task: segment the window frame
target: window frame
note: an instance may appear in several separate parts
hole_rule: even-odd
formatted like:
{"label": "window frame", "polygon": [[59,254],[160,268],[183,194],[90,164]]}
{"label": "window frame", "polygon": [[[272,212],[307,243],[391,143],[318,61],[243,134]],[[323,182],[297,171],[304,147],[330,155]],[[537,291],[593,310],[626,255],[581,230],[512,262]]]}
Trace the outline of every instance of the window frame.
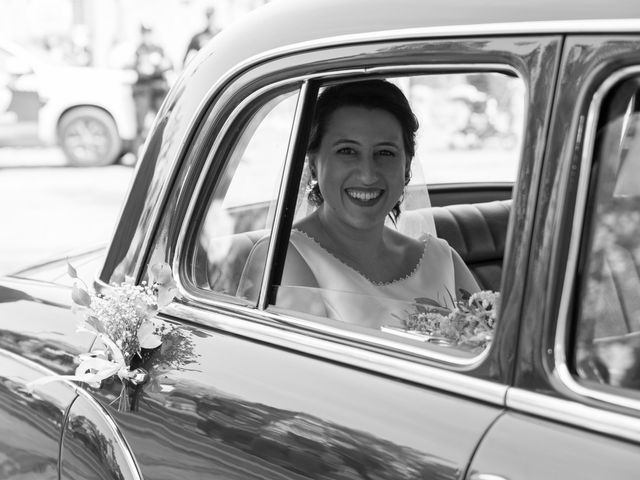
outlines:
{"label": "window frame", "polygon": [[[526,103],[528,84],[522,74],[513,66],[507,63],[442,63],[437,64],[412,64],[336,69],[291,77],[256,90],[235,108],[218,133],[219,137],[214,142],[191,200],[179,238],[173,267],[179,274],[177,279],[178,287],[199,303],[211,307],[228,308],[230,304],[249,308],[255,313],[280,325],[358,345],[362,348],[380,348],[391,354],[408,355],[415,359],[430,361],[455,369],[472,369],[483,363],[492,349],[491,345],[480,354],[467,358],[454,353],[447,353],[446,348],[427,348],[388,338],[380,338],[319,322],[300,312],[284,313],[269,302],[274,294],[273,283],[281,276],[293,214],[283,216],[283,212],[292,212],[302,170],[306,143],[298,134],[302,123],[310,121],[308,102],[315,106],[316,93],[320,85],[341,80],[350,80],[358,78],[415,76],[443,73],[502,73],[517,77],[523,82],[525,90],[524,100]],[[258,304],[235,297],[212,291],[195,288],[191,280],[185,282],[185,258],[189,258],[189,242],[193,242],[194,222],[199,220],[193,217],[195,205],[202,198],[205,179],[219,153],[220,146],[225,143],[229,131],[251,102],[255,102],[277,89],[282,89],[295,84],[301,85],[298,107],[307,103],[306,108],[296,112],[285,165],[267,257]],[[227,157],[217,168],[219,173],[225,166]],[[304,86],[308,85],[309,99],[305,99]],[[522,146],[519,153],[519,163],[522,155]],[[309,133],[306,127],[305,136]]]}
{"label": "window frame", "polygon": [[[296,127],[296,116],[298,112],[302,87],[303,83],[283,81],[258,89],[238,103],[223,123],[207,155],[189,202],[178,236],[172,271],[177,272],[176,283],[180,289],[199,302],[219,306],[229,303],[242,306],[255,307],[256,303],[239,297],[201,288],[196,285],[195,277],[188,267],[195,254],[196,238],[208,209],[209,201],[218,185],[219,178],[229,164],[229,158],[243,132],[233,133],[234,128],[240,122],[243,128],[256,112],[270,100],[287,91],[297,92],[298,98],[293,120],[287,149],[291,149],[291,139]],[[282,190],[283,175],[280,180],[279,189]],[[278,219],[278,203],[274,217]],[[272,236],[276,224],[270,226]]]}
{"label": "window frame", "polygon": [[[472,369],[485,361],[492,348],[492,344],[480,354],[467,358],[451,352],[450,347],[440,348],[416,346],[386,337],[377,337],[368,333],[362,333],[347,326],[336,326],[330,322],[322,323],[313,317],[302,312],[287,312],[270,303],[271,298],[275,296],[273,281],[279,279],[282,273],[293,216],[293,207],[295,203],[295,193],[298,189],[306,147],[306,142],[294,136],[295,148],[302,152],[301,158],[293,158],[299,167],[289,181],[294,198],[284,199],[291,202],[282,209],[292,213],[285,218],[276,215],[276,223],[282,223],[275,228],[286,230],[275,237],[269,248],[269,255],[273,251],[273,257],[268,256],[258,307],[263,313],[273,315],[281,322],[310,331],[315,331],[325,335],[357,342],[362,345],[379,347],[389,352],[412,355],[417,358],[437,361],[440,364],[455,368]],[[498,73],[509,74],[518,78],[524,83],[526,93],[527,86],[525,80],[515,68],[507,64],[488,63],[480,64],[463,63],[457,64],[443,63],[441,64],[413,64],[371,67],[364,69],[360,72],[352,70],[337,70],[309,75],[304,80],[317,84],[311,91],[317,91],[322,85],[341,80],[353,80],[361,78],[404,77],[444,73]],[[275,259],[275,276],[271,271]],[[312,100],[315,105],[315,95]]]}
{"label": "window frame", "polygon": [[580,166],[566,264],[562,286],[558,316],[554,339],[554,368],[559,379],[570,391],[579,396],[640,412],[640,399],[624,395],[624,389],[609,386],[577,378],[572,369],[575,348],[576,325],[580,320],[576,306],[583,284],[580,274],[587,261],[588,250],[591,240],[592,215],[587,212],[587,206],[597,192],[593,170],[597,128],[601,120],[605,99],[616,87],[632,77],[640,77],[640,64],[634,64],[615,70],[596,87],[588,107],[583,136],[583,147],[580,159]]}
{"label": "window frame", "polygon": [[[387,76],[394,72],[398,75],[452,72],[471,73],[508,71],[523,80],[525,109],[522,146],[533,143],[537,148],[521,148],[518,166],[518,188],[512,191],[515,207],[509,223],[502,281],[503,299],[501,321],[491,348],[486,351],[488,358],[480,358],[474,363],[447,362],[422,348],[418,355],[408,352],[404,343],[398,351],[378,346],[357,338],[345,338],[343,331],[336,333],[290,324],[291,317],[249,307],[220,298],[198,299],[182,288],[177,299],[163,310],[163,315],[210,327],[215,330],[309,355],[432,387],[502,405],[508,385],[512,383],[523,296],[522,270],[528,267],[528,248],[532,239],[534,198],[543,158],[542,142],[550,120],[553,86],[557,78],[562,36],[558,34],[540,33],[533,36],[521,33],[488,37],[478,32],[469,37],[452,32],[446,35],[381,36],[372,34],[353,42],[345,42],[330,38],[308,44],[292,46],[281,52],[269,52],[242,64],[209,89],[198,114],[202,128],[189,134],[192,142],[211,146],[211,141],[198,138],[214,132],[214,137],[225,133],[220,129],[239,101],[260,87],[297,80],[370,74],[374,72]],[[202,148],[194,155],[194,147],[187,147],[178,183],[170,193],[167,208],[180,214],[157,215],[157,232],[145,247],[147,258],[162,256],[178,272],[179,258],[176,254],[188,204],[194,200],[194,187],[207,154]],[[206,112],[210,109],[224,114],[211,120]],[[508,246],[516,241],[527,248],[519,250]],[[216,102],[216,97],[226,99],[224,103]]]}

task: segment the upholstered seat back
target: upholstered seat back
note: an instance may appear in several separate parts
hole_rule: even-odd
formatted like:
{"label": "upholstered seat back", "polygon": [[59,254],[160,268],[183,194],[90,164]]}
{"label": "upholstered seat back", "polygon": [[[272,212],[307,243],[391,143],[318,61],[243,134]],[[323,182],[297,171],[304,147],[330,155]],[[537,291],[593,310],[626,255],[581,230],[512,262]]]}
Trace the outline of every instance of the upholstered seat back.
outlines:
{"label": "upholstered seat back", "polygon": [[[437,235],[447,240],[467,264],[483,289],[499,290],[511,200],[471,204],[467,204],[408,211],[402,214],[405,218],[405,223],[414,223],[420,216],[433,215]],[[243,268],[253,245],[266,234],[266,230],[242,233],[209,240],[207,248],[202,248],[198,253],[197,262],[207,264],[206,275],[203,268],[195,268],[201,273],[197,281],[202,287],[226,294],[235,295]]]}
{"label": "upholstered seat back", "polygon": [[444,238],[461,256],[476,278],[481,288],[496,291],[500,289],[501,272],[511,205],[512,200],[503,200],[483,203],[454,205],[445,207],[431,207],[438,237]]}

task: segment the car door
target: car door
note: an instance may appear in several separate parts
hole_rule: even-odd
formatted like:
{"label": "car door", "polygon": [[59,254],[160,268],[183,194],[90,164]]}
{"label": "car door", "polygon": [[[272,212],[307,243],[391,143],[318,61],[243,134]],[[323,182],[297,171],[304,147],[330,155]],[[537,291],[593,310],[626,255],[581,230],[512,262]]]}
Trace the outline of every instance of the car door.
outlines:
{"label": "car door", "polygon": [[61,440],[69,407],[77,397],[76,386],[69,382],[41,382],[44,377],[74,374],[74,356],[87,352],[93,340],[91,335],[75,332],[75,327],[69,316],[66,290],[52,284],[41,284],[19,279],[4,279],[0,287],[0,304],[2,311],[0,322],[0,474],[3,478],[32,478],[55,479],[59,474]]}
{"label": "car door", "polygon": [[640,461],[640,410],[637,369],[638,361],[638,229],[640,214],[638,184],[638,101],[640,74],[639,35],[570,35],[565,42],[554,116],[539,194],[527,287],[514,388],[507,391],[507,412],[492,427],[474,456],[469,479],[487,475],[514,480],[528,478],[635,479]]}
{"label": "car door", "polygon": [[58,474],[60,440],[66,410],[76,395],[73,387],[68,384],[50,384],[39,388],[36,397],[27,392],[26,384],[47,374],[47,370],[18,356],[7,350],[0,349],[0,361],[3,371],[0,392],[2,399],[0,403],[0,431],[2,435],[0,446],[2,453],[0,460],[0,471],[4,478],[32,478],[56,479]]}
{"label": "car door", "polygon": [[[296,52],[251,67],[222,92],[210,91],[213,101],[195,124],[191,145],[158,212],[149,238],[130,237],[142,246],[115,244],[109,257],[123,262],[108,261],[103,274],[114,279],[133,265],[141,265],[137,275],[144,279],[148,266],[165,261],[171,264],[181,292],[157,319],[174,335],[172,343],[147,364],[151,377],[148,384],[126,392],[134,408],[124,411],[114,408],[123,390],[118,381],[91,391],[113,417],[146,478],[204,477],[235,478],[462,478],[480,438],[501,414],[513,360],[520,299],[517,273],[524,260],[523,250],[512,249],[506,253],[503,296],[505,301],[494,343],[488,351],[467,352],[378,332],[351,329],[302,312],[291,312],[273,305],[273,289],[299,190],[309,118],[318,90],[327,83],[370,75],[407,78],[447,73],[513,76],[527,86],[531,114],[523,118],[522,145],[536,144],[546,126],[559,44],[557,37],[365,42],[355,45]],[[527,244],[530,230],[527,197],[537,180],[533,173],[541,158],[541,148],[518,149],[513,158],[521,163],[514,211],[520,212],[509,222],[509,240]],[[237,282],[244,265],[243,257],[258,238],[270,238],[276,253],[264,266],[259,298],[245,298],[238,294]],[[139,169],[153,168],[160,157],[152,139]],[[166,131],[177,119],[166,118]],[[130,257],[137,250],[142,258]]]}

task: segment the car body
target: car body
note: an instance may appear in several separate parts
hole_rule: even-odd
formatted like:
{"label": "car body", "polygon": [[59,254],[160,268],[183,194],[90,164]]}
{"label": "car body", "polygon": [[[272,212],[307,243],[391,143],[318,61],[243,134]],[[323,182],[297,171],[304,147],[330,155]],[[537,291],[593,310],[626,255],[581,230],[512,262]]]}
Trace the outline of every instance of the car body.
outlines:
{"label": "car body", "polygon": [[3,109],[3,121],[0,125],[0,139],[3,145],[15,146],[28,145],[57,145],[61,147],[69,163],[75,166],[92,166],[112,164],[131,148],[136,135],[136,122],[131,87],[136,78],[134,71],[102,68],[55,65],[40,59],[12,44],[0,43],[0,76],[3,81],[3,90],[6,104]]}
{"label": "car body", "polygon": [[[149,280],[154,264],[169,263],[179,294],[154,318],[167,328],[178,328],[188,339],[185,365],[168,367],[132,393],[136,408],[116,409],[122,386],[118,378],[93,386],[61,380],[29,389],[29,383],[54,374],[74,374],[79,355],[104,349],[94,334],[76,330],[76,316],[70,311],[72,279],[64,259],[20,271],[0,282],[0,360],[3,470],[11,475],[37,474],[59,478],[426,478],[484,480],[537,478],[636,479],[640,456],[640,405],[635,377],[638,362],[635,239],[640,224],[634,170],[638,78],[640,71],[640,8],[632,2],[541,1],[525,5],[502,2],[345,1],[272,2],[218,35],[190,64],[172,88],[152,128],[110,246],[69,259],[82,278],[95,278],[94,287],[104,293],[112,282]],[[440,105],[450,82],[481,85],[496,98],[510,88],[521,104],[508,108],[508,120],[485,140],[476,122],[473,142],[449,142],[441,139],[439,107],[423,115],[422,121],[436,133],[429,156],[444,158],[437,182],[428,181],[432,207],[406,209],[407,219],[428,208],[437,230],[463,257],[485,289],[500,289],[501,305],[491,345],[477,353],[434,344],[391,331],[372,331],[280,307],[278,281],[296,208],[311,113],[318,90],[328,83],[381,76],[399,81],[427,105]],[[258,298],[238,295],[246,252],[266,233],[272,235]],[[494,156],[505,152],[517,165],[512,182],[491,174]],[[456,121],[447,139],[470,130]],[[446,166],[457,161],[453,174],[465,180],[452,181]],[[503,134],[515,123],[516,142]],[[410,184],[407,196],[419,195]]]}

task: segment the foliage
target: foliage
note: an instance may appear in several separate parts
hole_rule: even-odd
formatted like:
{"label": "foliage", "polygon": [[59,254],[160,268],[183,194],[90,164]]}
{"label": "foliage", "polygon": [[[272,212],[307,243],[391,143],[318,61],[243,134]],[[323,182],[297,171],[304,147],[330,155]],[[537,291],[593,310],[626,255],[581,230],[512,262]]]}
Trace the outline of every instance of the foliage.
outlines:
{"label": "foliage", "polygon": [[462,346],[474,348],[485,348],[492,339],[498,311],[500,297],[499,293],[491,291],[483,291],[472,294],[461,289],[461,299],[452,299],[453,308],[448,308],[431,299],[417,297],[415,310],[409,313],[406,318],[401,319],[407,331],[429,336],[432,340],[451,345]]}
{"label": "foliage", "polygon": [[143,282],[139,285],[133,285],[126,282],[111,285],[100,292],[91,291],[78,276],[75,268],[68,263],[68,273],[75,281],[72,289],[73,311],[81,317],[78,330],[92,333],[101,340],[105,350],[96,349],[89,353],[79,355],[79,363],[74,376],[46,377],[32,383],[37,384],[60,378],[84,382],[98,389],[102,382],[116,376],[122,381],[122,389],[119,398],[120,411],[134,410],[137,404],[137,397],[143,385],[149,383],[150,377],[166,369],[177,369],[195,361],[193,342],[189,333],[180,327],[163,322],[156,322],[154,318],[158,312],[172,301],[177,290],[170,268],[165,262],[150,267],[150,283]]}

